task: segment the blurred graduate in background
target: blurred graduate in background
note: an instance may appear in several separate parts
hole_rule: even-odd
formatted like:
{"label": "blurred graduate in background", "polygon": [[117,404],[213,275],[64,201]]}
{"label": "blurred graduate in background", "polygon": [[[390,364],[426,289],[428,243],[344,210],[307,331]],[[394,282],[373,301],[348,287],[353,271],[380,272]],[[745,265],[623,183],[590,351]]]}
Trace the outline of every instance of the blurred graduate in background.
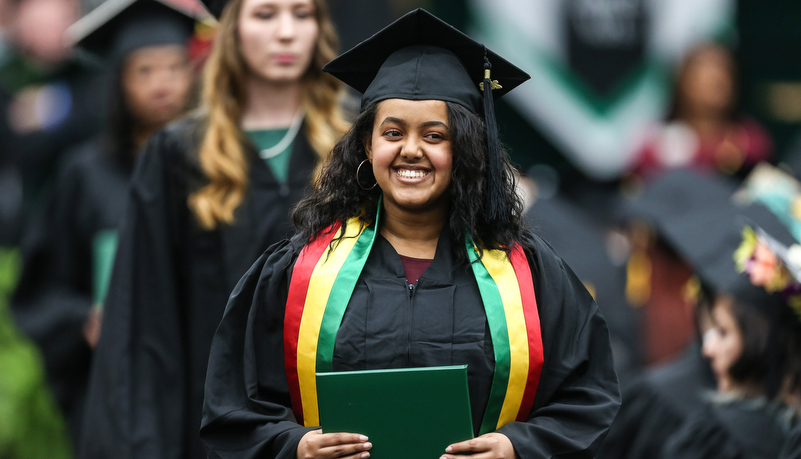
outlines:
{"label": "blurred graduate in background", "polygon": [[634,173],[648,179],[667,169],[690,167],[701,170],[735,176],[741,179],[759,162],[773,159],[773,146],[769,134],[757,121],[741,112],[737,99],[738,90],[736,64],[732,52],[722,45],[711,43],[703,43],[690,50],[677,70],[671,104],[666,120],[663,124],[651,129],[641,150],[633,164]]}
{"label": "blurred graduate in background", "polygon": [[[732,225],[726,246],[731,250],[717,264],[707,263],[698,270],[702,284],[700,306],[708,311],[710,326],[703,337],[703,354],[709,360],[717,381],[717,389],[709,404],[686,419],[681,428],[670,437],[663,451],[663,457],[702,458],[776,458],[790,442],[791,430],[800,425],[801,417],[801,304],[797,295],[801,292],[801,266],[793,253],[801,248],[777,219],[771,222],[761,217],[757,227],[752,219],[742,230]],[[742,243],[737,248],[736,241],[741,239]]]}
{"label": "blurred graduate in background", "polygon": [[49,202],[56,167],[65,152],[97,134],[102,126],[104,97],[97,90],[101,76],[100,67],[65,44],[64,32],[80,15],[78,0],[7,0],[8,32],[4,37],[7,46],[0,56],[0,171],[0,245],[15,246],[27,229],[27,225]]}
{"label": "blurred graduate in background", "polygon": [[592,294],[608,323],[616,370],[622,379],[626,373],[641,370],[643,363],[643,355],[639,325],[640,312],[632,307],[625,295],[626,279],[625,252],[621,252],[623,234],[606,231],[584,210],[560,194],[550,195],[543,183],[538,182],[535,203],[526,210],[525,220],[535,233],[547,240],[567,263]]}
{"label": "blurred graduate in background", "polygon": [[43,215],[30,229],[23,240],[23,273],[13,299],[13,308],[19,327],[39,345],[43,353],[50,385],[70,424],[74,440],[78,440],[92,352],[100,327],[100,307],[104,299],[116,247],[116,233],[127,203],[129,180],[137,153],[147,139],[158,129],[187,109],[192,81],[187,51],[188,41],[194,30],[195,19],[179,9],[157,0],[110,0],[69,28],[69,37],[81,47],[102,58],[109,72],[109,125],[101,135],[70,153],[59,172],[52,201]]}
{"label": "blurred graduate in background", "polygon": [[628,213],[652,224],[663,242],[694,274],[685,290],[689,302],[694,305],[697,338],[682,358],[646,372],[641,378],[629,378],[623,385],[624,403],[599,458],[699,457],[777,457],[798,417],[798,403],[792,399],[798,391],[798,342],[801,325],[787,302],[776,294],[753,285],[748,276],[739,272],[734,255],[741,241],[744,222],[754,222],[789,241],[793,238],[780,220],[762,204],[739,205],[731,201],[735,186],[721,178],[686,170],[675,170],[655,179],[631,206]]}
{"label": "blurred graduate in background", "polygon": [[204,382],[210,344],[228,298],[238,279],[265,249],[289,234],[288,213],[315,177],[315,172],[345,128],[338,103],[341,85],[320,68],[336,54],[337,38],[323,0],[235,0],[206,2],[209,11],[220,20],[216,41],[204,67],[202,100],[198,111],[156,133],[147,143],[137,159],[103,317],[103,324],[92,367],[81,451],[86,458],[130,457],[157,458],[204,457],[199,437]]}

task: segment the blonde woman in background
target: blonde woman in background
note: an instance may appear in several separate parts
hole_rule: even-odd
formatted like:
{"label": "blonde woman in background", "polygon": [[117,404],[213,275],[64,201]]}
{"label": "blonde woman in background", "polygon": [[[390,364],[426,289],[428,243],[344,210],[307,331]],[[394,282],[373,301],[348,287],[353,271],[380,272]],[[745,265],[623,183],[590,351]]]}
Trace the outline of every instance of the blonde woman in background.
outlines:
{"label": "blonde woman in background", "polygon": [[288,212],[310,184],[323,159],[346,127],[338,106],[339,82],[319,69],[336,55],[337,38],[323,0],[235,0],[206,4],[220,22],[218,36],[205,68],[202,105],[197,114],[156,134],[141,153],[132,182],[130,203],[122,230],[93,369],[81,451],[83,457],[205,458],[198,434],[207,361],[211,341],[229,295],[244,272],[265,249],[289,234]]}

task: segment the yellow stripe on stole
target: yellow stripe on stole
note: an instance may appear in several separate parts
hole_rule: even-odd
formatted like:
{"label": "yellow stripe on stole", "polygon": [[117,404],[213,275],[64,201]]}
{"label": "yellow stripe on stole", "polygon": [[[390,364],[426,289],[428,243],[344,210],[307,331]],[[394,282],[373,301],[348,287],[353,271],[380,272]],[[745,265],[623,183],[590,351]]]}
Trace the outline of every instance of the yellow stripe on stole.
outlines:
{"label": "yellow stripe on stole", "polygon": [[500,293],[504,309],[510,348],[510,372],[506,394],[498,421],[497,428],[516,419],[522,401],[528,378],[529,356],[529,350],[528,335],[519,284],[513,267],[505,252],[501,250],[485,250],[482,259],[483,264],[496,284]]}
{"label": "yellow stripe on stole", "polygon": [[304,426],[319,426],[319,418],[316,385],[316,375],[317,345],[323,317],[332,288],[338,274],[356,242],[361,231],[361,226],[358,219],[351,219],[347,225],[345,238],[339,240],[338,244],[333,252],[326,250],[315,266],[310,280],[306,299],[299,329],[297,365],[298,376],[303,412]]}

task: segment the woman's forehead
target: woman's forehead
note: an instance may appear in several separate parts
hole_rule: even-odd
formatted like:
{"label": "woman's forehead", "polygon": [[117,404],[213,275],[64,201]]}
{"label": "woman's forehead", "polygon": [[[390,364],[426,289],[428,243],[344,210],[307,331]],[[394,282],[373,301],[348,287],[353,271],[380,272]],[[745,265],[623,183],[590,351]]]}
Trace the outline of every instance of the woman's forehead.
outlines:
{"label": "woman's forehead", "polygon": [[376,121],[381,122],[387,117],[398,117],[419,119],[432,118],[446,123],[448,118],[447,105],[444,101],[432,99],[420,100],[398,99],[386,99],[378,103]]}
{"label": "woman's forehead", "polygon": [[286,8],[309,7],[314,7],[314,0],[243,0],[248,7],[265,7]]}

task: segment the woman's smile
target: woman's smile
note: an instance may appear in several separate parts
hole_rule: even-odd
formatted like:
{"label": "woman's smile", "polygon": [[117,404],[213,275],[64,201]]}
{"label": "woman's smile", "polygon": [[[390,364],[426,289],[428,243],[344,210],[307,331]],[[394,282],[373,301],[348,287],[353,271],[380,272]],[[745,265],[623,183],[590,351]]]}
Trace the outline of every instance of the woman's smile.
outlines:
{"label": "woman's smile", "polygon": [[406,166],[401,166],[394,169],[398,178],[405,182],[416,183],[421,181],[429,177],[431,173],[431,170],[416,167]]}

